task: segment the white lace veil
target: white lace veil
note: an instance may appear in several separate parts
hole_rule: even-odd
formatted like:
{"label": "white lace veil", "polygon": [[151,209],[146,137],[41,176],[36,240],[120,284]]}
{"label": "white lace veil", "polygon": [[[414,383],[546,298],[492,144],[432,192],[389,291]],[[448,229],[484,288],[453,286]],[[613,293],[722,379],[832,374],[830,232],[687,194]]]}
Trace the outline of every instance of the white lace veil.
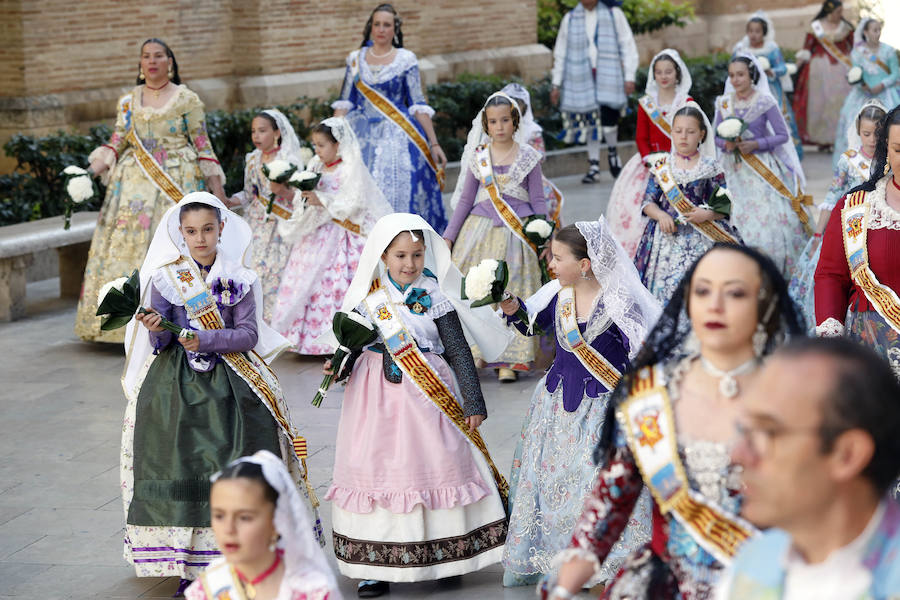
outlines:
{"label": "white lace veil", "polygon": [[281,139],[280,148],[277,155],[278,159],[285,160],[297,166],[300,171],[304,166],[300,150],[300,142],[293,128],[285,115],[275,108],[261,111],[275,119]]}
{"label": "white lace veil", "polygon": [[[461,196],[467,174],[471,167],[476,147],[489,141],[489,136],[483,131],[482,122],[483,106],[473,119],[471,127],[467,136],[467,140],[460,163],[460,168],[455,187],[450,202],[451,210],[455,209]],[[529,138],[525,138],[525,132],[521,124],[521,117],[520,124],[514,135],[514,140],[520,147],[527,145]],[[512,105],[514,110],[519,111],[519,104],[504,91],[492,93],[485,102],[485,106],[493,97],[505,97]]]}
{"label": "white lace veil", "polygon": [[871,21],[876,21],[881,22],[880,20],[872,16],[861,18],[854,32],[854,47],[862,44],[866,44],[866,41],[864,37],[864,33],[865,29]]}
{"label": "white lace veil", "polygon": [[[262,315],[263,303],[262,289],[259,279],[248,265],[252,257],[252,231],[247,222],[227,208],[218,198],[207,192],[192,192],[166,211],[156,230],[140,270],[141,300],[142,306],[150,308],[151,277],[158,269],[176,260],[183,255],[189,257],[189,252],[179,228],[181,206],[192,203],[202,203],[218,209],[224,226],[218,243],[216,260],[207,276],[207,283],[224,276],[251,284],[256,302],[256,321],[258,333],[258,342],[254,349],[267,363],[271,363],[291,343],[264,322]],[[133,318],[127,325],[125,338],[126,362],[123,385],[127,398],[136,393],[147,371],[143,369],[153,350],[147,330]]]}
{"label": "white lace veil", "polygon": [[629,340],[629,358],[634,358],[650,330],[656,323],[662,311],[661,305],[642,283],[633,262],[611,232],[605,219],[602,215],[598,221],[576,222],[575,226],[586,240],[592,271],[601,288],[601,297],[599,302],[606,313]]}
{"label": "white lace veil", "polygon": [[878,107],[886,113],[889,111],[878,99],[874,98],[869,100],[860,108],[855,117],[849,125],[846,132],[847,145],[848,149],[857,150],[861,147],[861,139],[857,129],[860,118],[863,112],[870,107]]}
{"label": "white lace veil", "polygon": [[[781,120],[784,124],[784,128],[788,133],[788,140],[774,149],[775,153],[795,176],[798,184],[798,192],[805,190],[806,186],[806,178],[790,134],[790,129],[784,119],[782,112],[778,109],[776,118]],[[767,78],[760,66],[756,56],[751,52],[739,52],[734,56],[748,58],[753,64],[759,73],[758,81],[754,86],[757,92],[769,96],[778,107],[778,102],[771,93]],[[724,94],[729,96],[734,94],[734,88],[728,76],[725,83]],[[767,123],[768,132],[770,135],[774,133],[771,124]]]}
{"label": "white lace veil", "polygon": [[[329,598],[342,599],[336,580],[323,551],[313,536],[313,522],[309,512],[298,491],[283,461],[267,450],[261,450],[250,456],[239,458],[228,465],[232,466],[241,463],[252,463],[260,466],[266,481],[279,494],[274,514],[274,525],[280,536],[276,546],[284,550],[285,576],[301,582],[305,588],[311,591],[325,589],[329,590]],[[210,478],[214,483],[221,474],[217,473]]]}
{"label": "white lace veil", "polygon": [[[321,122],[328,126],[339,145],[338,153],[345,168],[347,176],[341,180],[341,194],[351,199],[351,202],[360,206],[367,206],[367,210],[373,215],[375,220],[394,211],[369,171],[363,159],[358,139],[348,121],[343,117],[330,117]],[[317,157],[313,160],[321,162]]]}
{"label": "white lace veil", "polygon": [[[707,116],[700,106],[695,101],[691,100],[677,107],[678,110],[685,107],[691,107],[697,109],[702,116],[703,122],[706,128],[707,134],[705,139],[700,145],[698,149],[702,156],[715,159],[717,155],[717,148],[715,144],[715,131]],[[674,156],[676,150],[673,142],[673,144],[670,150],[670,154]],[[675,114],[676,110],[673,114],[672,119],[673,125]]]}
{"label": "white lace veil", "polygon": [[523,101],[526,107],[525,111],[520,120],[519,129],[522,133],[521,136],[528,144],[537,135],[542,132],[542,127],[535,121],[532,109],[529,90],[519,83],[510,83],[503,87],[500,91],[512,98]]}
{"label": "white lace veil", "polygon": [[665,56],[671,59],[678,65],[681,75],[681,81],[676,84],[675,93],[675,97],[673,101],[673,107],[679,107],[689,96],[690,90],[692,86],[692,78],[689,70],[677,50],[666,48],[655,55],[651,61],[649,68],[647,81],[645,89],[645,93],[650,96],[658,103],[659,101],[659,88],[653,76],[655,62],[661,57]]}

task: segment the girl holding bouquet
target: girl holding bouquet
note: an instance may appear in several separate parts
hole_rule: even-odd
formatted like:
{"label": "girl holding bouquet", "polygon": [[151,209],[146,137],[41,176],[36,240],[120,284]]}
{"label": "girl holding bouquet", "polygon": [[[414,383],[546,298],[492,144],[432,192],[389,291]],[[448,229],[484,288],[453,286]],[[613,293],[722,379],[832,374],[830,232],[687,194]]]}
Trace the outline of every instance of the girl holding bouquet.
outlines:
{"label": "girl holding bouquet", "polygon": [[606,215],[611,230],[630,257],[634,257],[647,222],[641,208],[650,173],[650,168],[654,155],[670,152],[672,143],[671,136],[672,120],[676,110],[688,100],[692,81],[690,73],[676,50],[666,49],[656,55],[651,62],[644,96],[640,97],[635,140],[638,151],[625,165],[612,190]]}
{"label": "girl holding bouquet", "polygon": [[[276,109],[266,109],[257,114],[251,122],[251,136],[255,149],[245,157],[244,189],[230,198],[230,206],[244,205],[244,214],[253,231],[253,247],[252,268],[260,278],[263,292],[263,314],[266,321],[271,322],[276,294],[285,269],[292,244],[280,237],[277,226],[279,222],[290,218],[294,207],[294,190],[285,185],[270,181],[263,171],[263,166],[275,160],[287,161],[302,171],[304,162],[299,141],[286,116]],[[267,210],[272,193],[276,195],[271,213]]]}
{"label": "girl holding bouquet", "polygon": [[[768,85],[755,56],[741,53],[730,60],[724,94],[716,99],[716,144],[722,152],[721,162],[729,188],[734,192],[731,220],[747,245],[757,247],[766,252],[786,277],[792,272],[795,261],[806,243],[810,233],[805,205],[811,204],[811,198],[804,194],[806,180],[784,118],[775,98],[771,95]],[[718,125],[730,118],[729,125],[742,122],[742,130],[738,136],[724,139]]]}
{"label": "girl holding bouquet", "polygon": [[330,329],[332,316],[337,311],[354,275],[366,238],[378,218],[393,212],[365,166],[355,135],[345,119],[332,117],[313,128],[312,139],[316,155],[309,163],[308,171],[320,175],[315,190],[296,192],[296,207],[290,219],[280,221],[278,227],[280,235],[292,248],[277,289],[271,325],[289,340],[297,353],[312,355],[330,354],[331,349],[316,339]]}
{"label": "girl holding bouquet", "polygon": [[[521,304],[542,330],[555,332],[556,356],[552,366],[535,388],[516,451],[511,473],[510,528],[504,551],[504,585],[534,585],[541,574],[551,572],[553,557],[565,549],[600,468],[593,461],[592,448],[597,446],[608,410],[609,396],[630,358],[634,356],[660,313],[659,303],[642,285],[633,264],[602,218],[597,222],[578,222],[554,233],[551,267],[558,276],[525,302],[512,297],[500,305],[508,321],[524,334],[529,334],[529,323],[514,315]],[[595,578],[599,583],[613,578],[623,558],[650,540],[649,498],[644,498],[634,513],[624,537]],[[582,340],[587,346],[576,347]]]}
{"label": "girl holding bouquet", "polygon": [[635,256],[635,262],[643,283],[660,302],[665,304],[673,294],[687,267],[717,241],[738,242],[740,238],[730,224],[731,202],[726,187],[725,177],[717,160],[709,121],[698,105],[692,101],[676,111],[672,123],[672,149],[670,153],[654,161],[651,167],[651,177],[642,200],[642,210],[649,218]]}
{"label": "girl holding bouquet", "polygon": [[[278,379],[267,365],[288,343],[262,321],[260,278],[241,261],[248,257],[252,234],[249,225],[208,192],[193,192],[166,211],[152,241],[140,273],[141,306],[152,307],[152,312],[137,314],[126,330],[127,366],[122,382],[128,401],[122,440],[121,472],[126,521],[125,558],[134,565],[138,576],[180,576],[183,587],[219,553],[210,525],[209,477],[236,458],[266,449],[283,459],[303,499],[315,514],[315,497],[305,483],[306,442],[292,426]],[[180,335],[161,329],[162,317],[183,328]],[[321,538],[321,526],[314,515],[311,533]]]}
{"label": "girl holding bouquet", "polygon": [[[498,92],[491,95],[473,121],[461,162],[461,187],[451,220],[443,235],[452,252],[453,262],[463,272],[487,259],[505,260],[509,266],[510,292],[522,297],[528,297],[541,286],[541,271],[539,263],[539,249],[525,238],[522,222],[531,215],[544,216],[548,212],[542,185],[541,155],[522,139],[520,126],[521,116],[518,103],[504,93]],[[498,369],[500,381],[516,381],[517,373],[531,371],[537,348],[537,340],[518,335],[499,359],[487,365]],[[484,358],[481,350],[473,347],[473,353],[478,360]],[[484,135],[491,137],[489,143],[481,143]]]}
{"label": "girl holding bouquet", "polygon": [[897,52],[892,46],[880,42],[883,23],[876,18],[863,18],[856,29],[854,37],[854,47],[850,56],[854,67],[858,67],[861,72],[861,80],[854,85],[844,101],[839,118],[833,154],[833,162],[836,166],[847,146],[846,132],[851,128],[862,106],[871,100],[876,100],[886,107],[891,108],[900,104],[900,89],[897,84],[900,79],[900,61],[898,61]]}
{"label": "girl holding bouquet", "polygon": [[[448,247],[422,217],[398,212],[379,219],[368,238],[356,273],[340,307],[343,313],[357,312],[377,329],[377,341],[351,356],[339,376],[349,376],[342,403],[332,484],[325,497],[332,502],[334,546],[341,574],[360,579],[359,597],[376,597],[388,591],[388,582],[426,581],[469,573],[499,561],[507,531],[505,508],[508,486],[497,470],[477,429],[488,414],[469,345],[475,342],[490,361],[501,353],[509,339],[505,326],[488,306],[472,309],[460,300],[461,274],[452,264]],[[338,348],[337,340],[329,334],[332,346]],[[329,361],[324,372],[333,372]]]}
{"label": "girl holding bouquet", "polygon": [[815,327],[814,310],[814,275],[821,250],[822,236],[834,206],[851,190],[868,180],[871,166],[876,148],[876,136],[878,128],[887,113],[885,107],[876,100],[872,100],[862,107],[846,134],[848,149],[842,154],[834,171],[834,177],[829,191],[824,201],[818,206],[819,212],[815,235],[811,238],[804,249],[794,275],[790,283],[790,293],[802,310],[807,321],[807,326],[811,330]]}

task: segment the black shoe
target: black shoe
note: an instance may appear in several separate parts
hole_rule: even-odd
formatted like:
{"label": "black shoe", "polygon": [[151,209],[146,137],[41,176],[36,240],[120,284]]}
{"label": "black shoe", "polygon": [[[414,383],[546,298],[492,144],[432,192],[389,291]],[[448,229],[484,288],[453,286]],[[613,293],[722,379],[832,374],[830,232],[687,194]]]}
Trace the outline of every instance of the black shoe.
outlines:
{"label": "black shoe", "polygon": [[589,168],[587,172],[583,178],[582,178],[581,182],[586,184],[595,183],[599,181],[600,172],[599,161],[591,159],[589,162]]}
{"label": "black shoe", "polygon": [[372,580],[363,580],[358,585],[357,595],[361,598],[370,598],[379,597],[389,592],[389,583],[384,581]]}
{"label": "black shoe", "polygon": [[615,148],[610,148],[608,151],[608,157],[609,169],[611,174],[613,178],[617,178],[620,173],[622,169],[621,161],[619,157]]}

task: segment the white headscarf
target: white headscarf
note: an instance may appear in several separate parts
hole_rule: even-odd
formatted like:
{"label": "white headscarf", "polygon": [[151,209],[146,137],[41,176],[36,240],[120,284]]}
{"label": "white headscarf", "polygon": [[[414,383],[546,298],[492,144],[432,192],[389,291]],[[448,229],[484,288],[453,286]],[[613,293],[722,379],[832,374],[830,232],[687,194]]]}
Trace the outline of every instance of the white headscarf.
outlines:
{"label": "white headscarf", "polygon": [[[717,148],[715,144],[715,131],[707,116],[700,106],[695,101],[691,100],[677,107],[679,109],[689,107],[697,109],[702,116],[703,122],[706,128],[707,134],[704,141],[699,145],[698,150],[702,156],[715,159],[717,155]],[[673,155],[677,152],[673,143],[669,153]],[[672,121],[674,125],[674,122],[675,112],[673,112]]]}
{"label": "white headscarf", "polygon": [[854,46],[863,45],[867,44],[864,32],[869,23],[875,21],[882,23],[880,19],[869,16],[862,18],[859,23],[854,32]]}
{"label": "white headscarf", "polygon": [[274,118],[276,122],[281,140],[280,148],[277,154],[277,159],[285,160],[297,166],[298,170],[302,170],[304,166],[302,157],[300,153],[300,142],[293,128],[285,115],[275,108],[262,110],[262,112]]}
{"label": "white headscarf", "polygon": [[670,58],[679,66],[681,81],[676,84],[675,92],[675,96],[672,104],[673,108],[678,108],[689,96],[692,85],[692,78],[689,70],[677,50],[666,48],[655,55],[651,61],[649,69],[647,81],[645,89],[645,93],[650,96],[659,104],[659,88],[654,77],[654,70],[655,63],[659,58],[664,56]]}
{"label": "white headscarf", "polygon": [[[471,127],[467,136],[467,140],[460,163],[460,170],[450,202],[451,209],[455,209],[461,196],[467,174],[476,148],[480,145],[486,143],[490,140],[489,136],[483,131],[482,116],[485,110],[484,105],[473,119]],[[505,97],[512,105],[512,110],[519,111],[519,105],[513,98],[503,91],[499,91],[490,95],[485,102],[485,107],[491,99],[498,97]],[[520,117],[520,125],[514,135],[514,140],[521,147],[528,144],[529,138],[525,136],[525,131],[521,126],[521,114]]]}
{"label": "white headscarf", "polygon": [[[352,311],[367,297],[371,283],[375,277],[383,277],[385,269],[381,256],[396,236],[402,232],[423,231],[426,245],[425,265],[437,278],[441,290],[453,305],[460,319],[468,342],[477,345],[488,362],[492,362],[503,353],[513,334],[493,312],[489,305],[473,309],[469,307],[470,301],[464,301],[460,297],[463,274],[452,264],[450,251],[445,242],[421,216],[405,213],[394,213],[379,219],[368,238],[359,261],[357,271],[345,295],[341,308],[342,313]],[[338,344],[331,329],[320,337],[321,343],[327,343],[337,348]]]}
{"label": "white headscarf", "polygon": [[542,127],[534,120],[529,91],[524,86],[518,83],[509,83],[499,91],[506,94],[512,98],[523,101],[526,107],[524,115],[520,118],[519,129],[522,133],[521,136],[527,144],[535,137],[542,132]]}
{"label": "white headscarf", "polygon": [[[758,10],[748,17],[747,24],[752,20],[763,20],[766,24],[766,33],[764,36],[764,42],[762,48],[753,48],[750,44],[749,37],[745,34],[743,38],[734,46],[733,54],[738,54],[742,52],[755,54],[759,52],[767,54],[777,48],[776,36],[774,23],[765,11]],[[793,91],[793,81],[787,73],[779,78],[782,87],[785,92],[789,92]]]}
{"label": "white headscarf", "polygon": [[858,130],[858,123],[863,112],[870,107],[878,107],[886,113],[889,111],[878,99],[874,98],[867,101],[860,109],[853,120],[849,125],[846,132],[847,144],[848,149],[857,150],[861,149],[861,139]]}
{"label": "white headscarf", "polygon": [[[261,285],[257,276],[248,266],[251,255],[252,232],[250,226],[240,217],[228,209],[218,198],[207,192],[192,192],[167,210],[157,228],[140,271],[141,303],[143,307],[150,308],[151,278],[158,269],[190,254],[180,230],[180,210],[185,204],[202,203],[219,210],[224,227],[217,245],[216,259],[206,278],[207,283],[224,276],[251,286],[256,302],[256,321],[258,333],[258,341],[254,350],[268,363],[272,362],[279,353],[291,345],[288,341],[264,322],[262,316],[263,298]],[[147,330],[133,318],[126,327],[125,343],[126,353],[126,366],[123,378],[123,386],[127,397],[136,394],[146,372],[143,368],[152,353],[152,348]]]}
{"label": "white headscarf", "polygon": [[[280,537],[276,546],[284,550],[285,577],[290,577],[296,582],[302,582],[303,587],[309,591],[329,589],[329,599],[341,600],[341,596],[336,580],[323,551],[314,538],[312,518],[297,489],[297,484],[292,479],[283,461],[267,450],[261,450],[250,456],[240,458],[229,464],[250,463],[259,465],[266,481],[278,494],[274,515],[274,526]],[[222,473],[217,473],[211,477],[212,483],[216,481]]]}

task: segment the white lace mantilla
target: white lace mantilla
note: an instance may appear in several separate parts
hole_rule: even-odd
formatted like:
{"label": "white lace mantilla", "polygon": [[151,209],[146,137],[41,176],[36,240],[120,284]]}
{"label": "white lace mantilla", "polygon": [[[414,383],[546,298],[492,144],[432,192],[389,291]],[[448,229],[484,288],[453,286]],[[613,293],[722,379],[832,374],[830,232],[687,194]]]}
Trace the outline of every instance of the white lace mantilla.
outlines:
{"label": "white lace mantilla", "polygon": [[[509,195],[524,202],[530,202],[528,191],[525,187],[524,181],[537,164],[541,162],[542,154],[529,145],[520,145],[517,155],[506,174],[494,174],[501,194]],[[484,187],[479,185],[475,202],[490,201],[489,195]],[[474,152],[469,167],[477,181],[481,179],[478,169]]]}
{"label": "white lace mantilla", "polygon": [[673,153],[669,160],[670,167],[675,180],[680,186],[700,179],[713,178],[721,172],[721,168],[718,162],[715,158],[705,156],[701,156],[697,163],[692,167],[688,169],[683,169],[676,166],[676,162]]}
{"label": "white lace mantilla", "polygon": [[[756,92],[746,101],[739,100],[735,94],[719,96],[716,101],[716,105],[717,109],[724,118],[731,116],[740,117],[745,123],[750,124],[762,116],[771,108],[776,105],[774,98],[767,94]],[[742,138],[752,137],[752,132],[748,130],[742,135]],[[723,106],[724,101],[729,102],[727,111]],[[738,110],[746,112],[742,115],[738,115]]]}
{"label": "white lace mantilla", "polygon": [[834,317],[830,317],[815,327],[815,333],[817,337],[839,337],[843,336],[845,329],[844,325]]}
{"label": "white lace mantilla", "polygon": [[365,54],[369,48],[362,48],[352,52],[348,58],[348,65],[355,57],[358,61],[359,71],[364,82],[371,84],[382,83],[390,80],[394,78],[403,76],[410,68],[417,66],[417,59],[414,53],[404,48],[397,48],[394,59],[390,63],[378,65],[369,65],[365,58]]}
{"label": "white lace mantilla", "polygon": [[900,230],[900,212],[889,205],[886,200],[886,187],[891,177],[882,177],[877,183],[874,191],[866,193],[866,201],[870,203],[870,211],[867,229],[870,230],[887,229],[894,230]]}

